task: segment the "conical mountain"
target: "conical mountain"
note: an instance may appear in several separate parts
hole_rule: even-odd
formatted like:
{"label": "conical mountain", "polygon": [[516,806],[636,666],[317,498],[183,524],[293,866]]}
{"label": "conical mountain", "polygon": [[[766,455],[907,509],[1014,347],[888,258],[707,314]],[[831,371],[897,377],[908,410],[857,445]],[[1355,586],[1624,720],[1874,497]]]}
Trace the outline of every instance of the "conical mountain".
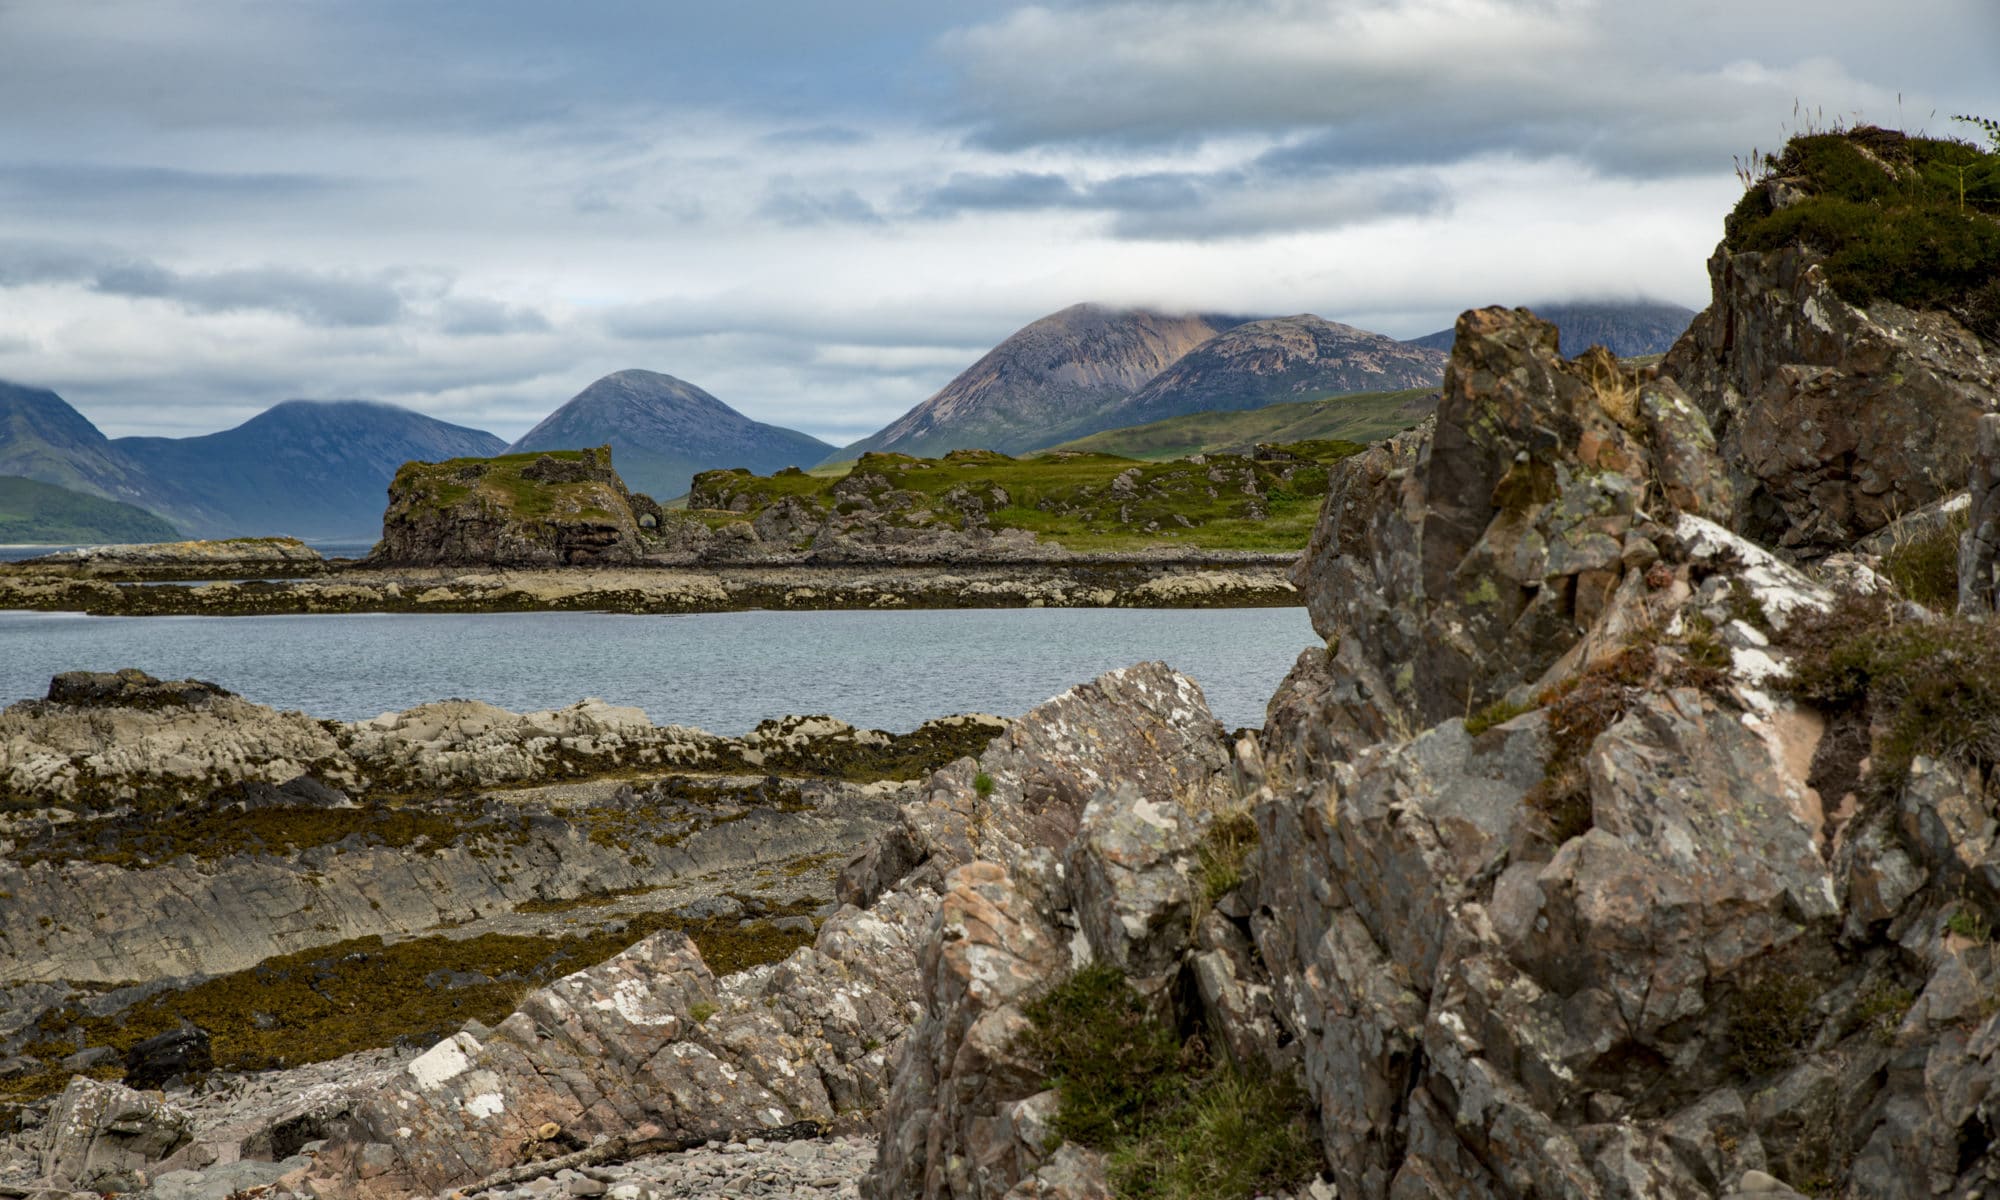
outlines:
{"label": "conical mountain", "polygon": [[832,447],[798,431],[753,421],[702,389],[672,376],[643,370],[624,370],[598,379],[515,442],[508,452],[612,446],[617,472],[629,488],[663,500],[685,494],[693,474],[705,469],[744,467],[763,474],[789,466],[811,466],[825,457]]}
{"label": "conical mountain", "polygon": [[1114,427],[1141,424],[1196,412],[1252,409],[1275,403],[1346,393],[1434,387],[1441,382],[1448,354],[1307,314],[1248,322],[1238,325],[1195,347],[1140,388],[1110,413]]}
{"label": "conical mountain", "polygon": [[379,532],[390,480],[403,462],[498,454],[505,444],[491,433],[450,424],[389,404],[356,400],[316,401],[290,399],[227,431],[189,438],[128,437],[110,443],[170,494],[175,510],[203,514],[185,524],[200,536],[285,534],[309,539],[372,538]]}
{"label": "conical mountain", "polygon": [[[1594,345],[1602,345],[1621,358],[1664,353],[1684,333],[1697,313],[1680,305],[1649,301],[1629,302],[1596,302],[1529,305],[1536,315],[1558,326],[1562,354],[1573,356]],[[1437,349],[1449,353],[1456,330],[1446,329],[1412,340],[1407,344]]]}
{"label": "conical mountain", "polygon": [[1017,455],[1127,422],[1110,416],[1120,402],[1170,364],[1241,319],[1078,304],[1035,321],[1007,338],[937,393],[879,432],[840,451],[834,458],[844,460],[872,450],[934,456],[953,449],[978,447]]}

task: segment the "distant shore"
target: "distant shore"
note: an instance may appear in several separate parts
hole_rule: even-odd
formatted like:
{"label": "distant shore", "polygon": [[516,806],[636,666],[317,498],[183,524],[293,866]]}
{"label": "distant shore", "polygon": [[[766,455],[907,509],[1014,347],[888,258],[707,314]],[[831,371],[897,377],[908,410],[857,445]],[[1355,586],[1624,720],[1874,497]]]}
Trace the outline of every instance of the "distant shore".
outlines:
{"label": "distant shore", "polygon": [[224,568],[110,572],[28,563],[0,563],[0,609],[83,612],[100,615],[266,615],[311,613],[589,611],[644,613],[911,608],[1108,607],[1213,608],[1291,606],[1301,602],[1289,578],[1293,555],[1231,553],[1184,557],[1085,558],[1049,563],[561,568],[387,568],[335,562],[314,570],[249,572]]}

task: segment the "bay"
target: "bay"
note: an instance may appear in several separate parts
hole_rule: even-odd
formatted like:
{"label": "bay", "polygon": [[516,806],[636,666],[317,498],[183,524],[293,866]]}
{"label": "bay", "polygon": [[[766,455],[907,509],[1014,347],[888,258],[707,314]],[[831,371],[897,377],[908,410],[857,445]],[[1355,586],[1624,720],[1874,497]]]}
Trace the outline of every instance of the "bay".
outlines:
{"label": "bay", "polygon": [[1266,703],[1302,649],[1319,643],[1302,608],[1253,609],[1012,609],[887,612],[754,612],[641,616],[587,613],[326,615],[253,617],[97,617],[68,613],[0,612],[0,705],[45,694],[49,677],[64,670],[138,668],[160,678],[205,678],[261,704],[349,721],[450,697],[481,699],[516,712],[561,707],[589,696],[644,709],[655,722],[690,725],[722,734],[742,734],[762,720],[789,714],[828,713],[859,726],[905,731],[932,717],[975,711],[1011,716],[1109,669],[1159,659],[1197,679],[1225,726],[1261,726]]}

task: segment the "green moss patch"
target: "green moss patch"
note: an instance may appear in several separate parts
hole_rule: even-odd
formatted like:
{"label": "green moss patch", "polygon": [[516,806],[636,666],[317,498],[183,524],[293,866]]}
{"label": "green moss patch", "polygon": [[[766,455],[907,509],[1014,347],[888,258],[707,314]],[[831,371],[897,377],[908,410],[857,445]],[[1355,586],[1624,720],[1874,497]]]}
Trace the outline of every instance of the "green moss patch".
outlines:
{"label": "green moss patch", "polygon": [[87,861],[137,869],[187,856],[203,863],[245,854],[287,856],[307,849],[353,839],[359,844],[401,848],[420,846],[434,852],[477,830],[518,836],[520,819],[498,820],[475,813],[427,811],[413,808],[374,806],[352,808],[273,806],[246,810],[182,807],[160,815],[71,822],[49,826],[24,840],[13,857],[23,866],[42,861]]}
{"label": "green moss patch", "polygon": [[1185,1037],[1170,1023],[1152,1015],[1116,968],[1095,964],[1085,967],[1026,1007],[1029,1024],[1021,1046],[1044,1066],[1060,1103],[1052,1128],[1059,1137],[1101,1151],[1109,1159],[1112,1187],[1119,1197],[1230,1200],[1300,1183],[1321,1165],[1306,1096],[1294,1083],[1252,1071],[1240,1071],[1210,1053],[1200,1037]]}
{"label": "green moss patch", "polygon": [[[1909,136],[1864,125],[1851,130],[1796,137],[1763,164],[1764,174],[1743,197],[1727,223],[1726,245],[1732,250],[1767,251],[1797,245],[1825,254],[1828,282],[1841,297],[1859,306],[1886,299],[1912,308],[1948,310],[1987,338],[2000,339],[2000,185],[2000,155],[1957,140]],[[1767,182],[1774,179],[1804,197],[1782,207],[1774,205]]]}

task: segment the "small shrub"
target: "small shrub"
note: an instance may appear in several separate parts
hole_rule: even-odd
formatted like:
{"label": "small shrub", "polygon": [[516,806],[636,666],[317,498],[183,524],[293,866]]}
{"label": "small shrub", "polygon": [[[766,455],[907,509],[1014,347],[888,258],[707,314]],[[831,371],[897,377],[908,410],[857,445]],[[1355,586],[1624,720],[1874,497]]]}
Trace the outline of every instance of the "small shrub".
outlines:
{"label": "small shrub", "polygon": [[973,781],[973,786],[977,795],[983,799],[991,796],[995,786],[993,778],[989,773],[982,771],[976,774]]}
{"label": "small shrub", "polygon": [[688,1006],[688,1016],[697,1024],[704,1024],[719,1011],[715,1004],[704,1001],[698,1001]]}
{"label": "small shrub", "polygon": [[1239,886],[1243,879],[1243,870],[1250,854],[1259,841],[1256,824],[1248,812],[1218,814],[1207,830],[1198,851],[1204,909]]}
{"label": "small shrub", "polygon": [[1043,1063],[1060,1100],[1052,1130],[1063,1143],[1073,1141],[1106,1154],[1113,1193],[1138,1200],[1232,1200],[1297,1184],[1321,1165],[1307,1098],[1296,1084],[1255,1071],[1240,1071],[1209,1054],[1199,1036],[1183,1038],[1167,1021],[1151,1016],[1117,969],[1095,963],[1080,970],[1027,1007],[1023,1047]]}
{"label": "small shrub", "polygon": [[1811,976],[1772,968],[1745,980],[1728,1006],[1729,1062],[1732,1067],[1752,1075],[1762,1075],[1790,1066],[1810,1041],[1818,1026],[1812,1008],[1821,990]]}
{"label": "small shrub", "polygon": [[1960,905],[1946,921],[1945,928],[1952,933],[1978,943],[1984,943],[1991,940],[1992,930],[1990,920],[1978,909],[1969,905]]}
{"label": "small shrub", "polygon": [[1883,574],[1892,581],[1902,595],[1935,610],[1948,613],[1955,610],[1958,592],[1958,541],[1969,525],[1969,509],[1952,515],[1950,519],[1896,543],[1882,558]]}
{"label": "small shrub", "polygon": [[1911,990],[1888,979],[1879,978],[1872,981],[1858,996],[1854,1012],[1855,1017],[1862,1027],[1870,1031],[1878,1042],[1885,1045],[1892,1044],[1897,1029],[1917,998]]}
{"label": "small shrub", "polygon": [[1951,618],[1922,623],[1896,623],[1886,603],[1872,598],[1843,596],[1829,613],[1803,616],[1786,635],[1796,653],[1786,688],[1795,697],[1831,710],[1864,709],[1886,733],[1875,746],[1873,778],[1878,796],[1899,791],[1914,757],[1927,755],[1987,769],[2000,763],[2000,623]]}
{"label": "small shrub", "polygon": [[1532,704],[1513,702],[1503,697],[1488,705],[1465,720],[1465,730],[1470,735],[1476,737],[1491,729],[1535,709]]}

